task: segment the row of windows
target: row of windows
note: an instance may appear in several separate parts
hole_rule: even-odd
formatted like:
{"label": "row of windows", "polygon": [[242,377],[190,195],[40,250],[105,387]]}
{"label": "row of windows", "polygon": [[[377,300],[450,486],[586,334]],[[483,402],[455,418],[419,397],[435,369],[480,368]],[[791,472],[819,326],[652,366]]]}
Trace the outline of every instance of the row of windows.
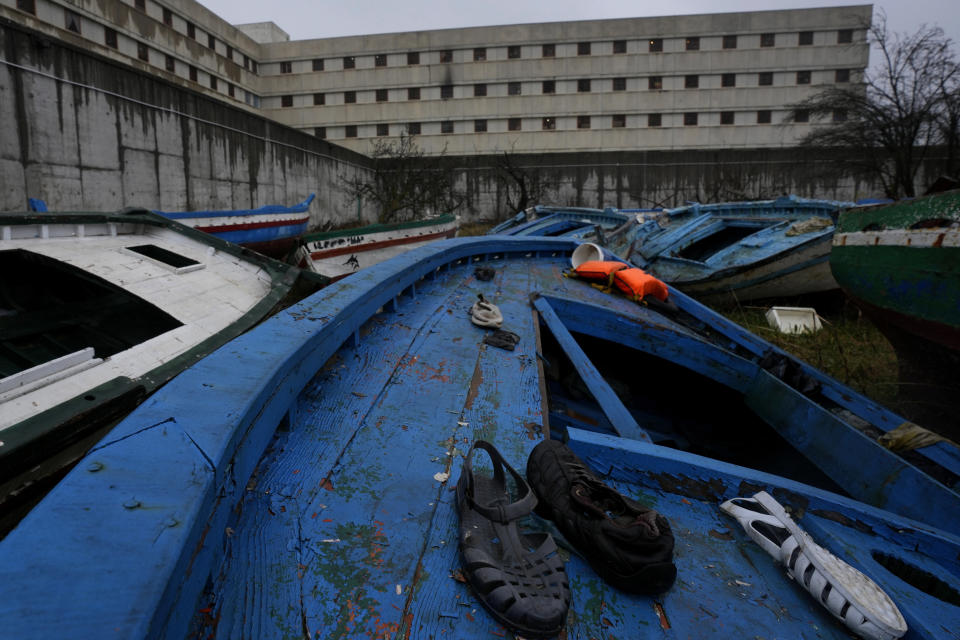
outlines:
{"label": "row of windows", "polygon": [[[82,36],[82,20],[80,14],[65,8],[64,28]],[[17,0],[17,8],[25,12],[36,15],[36,0]],[[105,27],[105,44],[113,48],[117,48],[117,31],[110,27]],[[162,7],[162,23],[175,31],[174,22],[174,14],[168,7]],[[258,70],[258,63],[245,54],[237,52],[242,58],[244,69],[256,74]],[[191,39],[200,41],[197,37],[197,30],[195,24],[184,18],[186,36]],[[222,42],[225,51],[224,57],[232,63],[240,65],[234,58],[234,48],[226,42]],[[213,34],[207,33],[206,45],[209,49],[216,52],[218,41]],[[147,10],[146,0],[133,0],[134,8],[146,14]],[[142,54],[147,45],[141,43],[140,59],[146,59]]]}
{"label": "row of windows", "polygon": [[[580,93],[591,92],[596,89],[603,91],[604,82],[591,79],[578,79],[576,83],[576,90]],[[609,78],[611,90],[615,92],[627,91],[627,77]],[[646,78],[648,90],[663,90],[663,76],[650,76]],[[757,75],[757,86],[773,86],[773,72],[762,72]],[[721,74],[721,87],[737,87],[737,73]],[[839,69],[834,71],[834,82],[839,83],[846,83],[850,81],[850,69]],[[541,83],[541,95],[556,95],[556,81],[548,80]],[[685,75],[683,84],[684,88],[700,88],[700,75]],[[390,102],[390,89],[376,89],[373,93],[375,102]],[[811,71],[796,71],[796,85],[811,84]],[[477,97],[484,97],[488,95],[488,85],[484,83],[472,85],[472,96]],[[522,82],[508,82],[507,87],[507,95],[512,96],[522,95]],[[421,100],[421,87],[411,87],[406,89],[406,100]],[[454,97],[454,85],[441,85],[440,90],[440,99],[449,99]],[[343,91],[343,103],[348,104],[357,103],[357,90]],[[314,106],[326,105],[326,93],[312,93]],[[294,107],[294,94],[281,95],[281,107]],[[397,93],[402,90],[394,90],[394,100],[398,100]]]}
{"label": "row of windows", "polygon": [[[199,83],[201,73],[198,67],[184,63],[171,55],[149,47],[147,43],[131,39],[136,47],[136,55],[139,60],[149,63],[159,63],[162,57],[163,68],[168,72],[173,73],[183,72],[193,82]],[[215,75],[204,71],[205,81],[212,90],[224,93],[231,98],[237,99],[238,88],[233,84],[219,78]],[[83,31],[83,18],[78,14],[68,9],[64,9],[64,27],[68,30],[81,35]],[[120,50],[120,37],[118,32],[111,27],[103,26],[104,44],[108,47]],[[260,107],[260,98],[256,95],[241,89],[242,98],[245,103],[255,107]],[[137,0],[135,7],[142,10],[145,5]],[[17,0],[23,3],[27,0]]]}
{"label": "row of windows", "polygon": [[[644,41],[647,52],[662,52],[664,48],[664,38],[653,38]],[[804,31],[795,34],[797,46],[813,45],[814,31]],[[740,43],[738,35],[724,35],[722,39],[722,49],[737,49]],[[690,51],[701,51],[701,37],[695,36],[684,39],[684,49]],[[594,42],[577,42],[576,47],[576,55],[581,56],[592,55]],[[777,33],[765,33],[760,35],[760,47],[775,47],[777,40]],[[853,29],[845,29],[837,31],[837,44],[853,42]],[[542,58],[556,58],[556,44],[541,44],[540,51]],[[454,49],[436,51],[439,63],[452,63],[454,59]],[[611,42],[613,54],[627,54],[627,40],[616,40]],[[487,61],[487,47],[477,47],[472,49],[472,61]],[[522,46],[510,44],[507,48],[507,59],[520,59],[522,55]],[[406,52],[406,65],[417,65],[421,64],[421,52]],[[357,56],[343,56],[342,61],[342,68],[347,70],[356,68]],[[374,54],[374,67],[388,67],[388,54]],[[326,71],[325,58],[316,58],[311,61],[311,71]],[[293,73],[293,61],[281,61],[278,66],[281,74]],[[786,34],[779,34],[782,42]]]}
{"label": "row of windows", "polygon": [[[754,113],[727,111],[719,112],[719,124],[725,126],[738,124],[772,124],[773,110],[759,110]],[[576,129],[590,129],[597,124],[601,127],[608,121],[610,128],[625,128],[627,124],[627,114],[613,114],[606,120],[607,116],[594,116],[586,115],[576,116]],[[393,130],[394,136],[403,131],[410,135],[421,135],[423,131],[423,123],[416,122],[403,124],[380,123],[375,125],[376,136],[389,136]],[[477,119],[472,121],[461,122],[460,133],[488,133],[488,119]],[[664,120],[662,113],[650,113],[636,117],[638,125],[645,123],[646,127],[655,128],[663,126]],[[683,126],[699,126],[701,114],[694,111],[680,114]],[[543,117],[540,122],[540,130],[551,131],[557,129],[557,117]],[[510,118],[506,120],[508,132],[523,131],[523,118]],[[811,116],[808,111],[796,111],[793,120],[784,119],[783,122],[808,123]],[[441,134],[455,134],[455,121],[441,121],[439,129]],[[358,125],[344,125],[344,138],[358,138]],[[841,122],[847,119],[844,111],[835,111],[831,117],[832,121]],[[327,138],[327,127],[315,127],[314,132],[317,137]]]}

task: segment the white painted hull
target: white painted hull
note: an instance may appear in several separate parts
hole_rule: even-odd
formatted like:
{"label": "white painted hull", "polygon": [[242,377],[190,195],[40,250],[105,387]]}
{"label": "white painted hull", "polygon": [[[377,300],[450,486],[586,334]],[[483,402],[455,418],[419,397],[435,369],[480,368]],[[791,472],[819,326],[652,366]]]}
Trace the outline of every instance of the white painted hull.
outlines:
{"label": "white painted hull", "polygon": [[450,238],[455,236],[458,226],[458,220],[444,223],[345,236],[318,242],[308,242],[301,248],[299,256],[300,266],[333,279],[340,279],[361,269],[378,263],[415,248],[443,238]]}
{"label": "white painted hull", "polygon": [[[16,225],[0,227],[0,250],[23,249],[72,265],[121,288],[161,309],[181,322],[181,326],[101,360],[88,360],[70,369],[52,367],[50,372],[20,384],[8,378],[0,397],[0,442],[3,438],[3,430],[117,377],[136,379],[193,348],[234,323],[271,292],[271,276],[260,267],[167,228],[146,224],[104,224]],[[169,266],[129,251],[126,247],[144,244],[155,245],[199,262],[202,266],[176,270]]]}

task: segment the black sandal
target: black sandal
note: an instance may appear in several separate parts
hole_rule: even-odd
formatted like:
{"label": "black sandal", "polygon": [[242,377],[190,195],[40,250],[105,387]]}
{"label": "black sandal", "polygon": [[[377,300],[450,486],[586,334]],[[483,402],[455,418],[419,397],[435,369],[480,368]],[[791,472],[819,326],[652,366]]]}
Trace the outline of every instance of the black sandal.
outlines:
{"label": "black sandal", "polygon": [[668,521],[657,512],[620,494],[597,478],[567,446],[557,441],[548,439],[537,445],[531,453],[527,465],[527,477],[539,500],[536,513],[555,522],[566,539],[585,557],[597,574],[614,587],[632,593],[655,595],[670,589],[676,577],[676,568],[672,560],[674,537]]}
{"label": "black sandal", "polygon": [[[490,443],[478,439],[466,456],[457,486],[457,496],[460,519],[460,552],[465,575],[477,597],[497,621],[526,637],[539,638],[557,635],[563,628],[570,600],[570,593],[564,566],[552,537],[547,533],[520,533],[515,521],[529,515],[538,501],[524,478],[513,469]],[[478,448],[487,451],[493,463],[494,477],[474,476],[472,469],[473,452]],[[512,503],[507,486],[504,468],[513,476],[521,497]]]}

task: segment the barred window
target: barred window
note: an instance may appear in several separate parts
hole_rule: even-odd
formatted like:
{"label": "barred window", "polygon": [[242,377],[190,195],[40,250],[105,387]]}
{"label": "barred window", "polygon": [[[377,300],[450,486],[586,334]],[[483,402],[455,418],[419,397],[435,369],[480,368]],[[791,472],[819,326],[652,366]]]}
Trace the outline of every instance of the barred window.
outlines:
{"label": "barred window", "polygon": [[508,59],[517,59],[521,58],[521,47],[518,45],[508,46]]}
{"label": "barred window", "polygon": [[486,48],[482,47],[474,48],[473,53],[473,61],[484,61],[487,59],[486,52]]}
{"label": "barred window", "polygon": [[384,102],[388,101],[388,89],[377,89],[375,92],[375,100],[378,102]]}
{"label": "barred window", "polygon": [[698,114],[694,112],[686,112],[683,116],[683,122],[685,126],[694,126],[698,124]]}
{"label": "barred window", "polygon": [[412,87],[407,89],[408,100],[419,100],[421,96],[420,89],[419,87]]}
{"label": "barred window", "polygon": [[555,44],[543,44],[542,47],[542,57],[555,57]]}
{"label": "barred window", "polygon": [[324,71],[324,59],[320,58],[312,59],[312,71]]}
{"label": "barred window", "polygon": [[577,55],[591,55],[591,42],[579,42],[577,46]]}
{"label": "barred window", "polygon": [[419,52],[407,52],[407,65],[420,65],[420,56]]}
{"label": "barred window", "polygon": [[474,97],[483,97],[487,95],[487,84],[474,84]]}
{"label": "barred window", "polygon": [[345,137],[350,138],[357,138],[357,125],[345,125]]}
{"label": "barred window", "polygon": [[521,82],[508,82],[508,95],[521,95]]}
{"label": "barred window", "polygon": [[376,130],[377,136],[389,136],[389,124],[385,123],[378,123],[376,126]]}
{"label": "barred window", "polygon": [[356,103],[357,100],[356,95],[356,91],[344,91],[344,103]]}
{"label": "barred window", "polygon": [[487,132],[487,120],[483,119],[478,119],[474,121],[474,132]]}
{"label": "barred window", "polygon": [[287,74],[292,73],[292,61],[281,61],[280,64],[280,74]]}
{"label": "barred window", "polygon": [[662,115],[658,113],[648,114],[647,123],[649,127],[660,127],[662,122]]}
{"label": "barred window", "polygon": [[441,134],[449,134],[454,133],[454,123],[451,121],[441,121]]}
{"label": "barred window", "polygon": [[737,49],[737,35],[723,35],[722,46],[723,49]]}
{"label": "barred window", "polygon": [[378,54],[374,56],[375,66],[378,67],[387,67],[387,56],[384,54]]}
{"label": "barred window", "polygon": [[613,42],[613,54],[623,54],[627,52],[627,44],[626,40],[617,40]]}
{"label": "barred window", "polygon": [[508,131],[521,131],[521,118],[509,118],[508,121]]}
{"label": "barred window", "polygon": [[543,81],[542,86],[542,94],[555,94],[555,81],[551,80],[546,80],[548,81]]}
{"label": "barred window", "polygon": [[70,31],[79,34],[81,33],[81,19],[80,15],[65,8],[64,12],[65,16],[65,28]]}
{"label": "barred window", "polygon": [[773,72],[762,72],[758,74],[758,84],[761,86],[769,86],[773,84]]}
{"label": "barred window", "polygon": [[281,106],[285,108],[293,106],[293,95],[282,95],[281,98]]}
{"label": "barred window", "polygon": [[720,113],[720,121],[721,125],[734,125],[734,111],[725,111]]}
{"label": "barred window", "polygon": [[760,41],[760,47],[775,47],[775,33],[765,33],[761,34]]}
{"label": "barred window", "polygon": [[343,59],[343,69],[354,69],[355,67],[356,61],[354,56],[344,56]]}
{"label": "barred window", "polygon": [[612,78],[612,87],[613,91],[626,91],[626,78],[622,77],[617,78]]}
{"label": "barred window", "polygon": [[577,117],[577,129],[587,129],[591,128],[591,117],[587,115],[582,115]]}
{"label": "barred window", "polygon": [[624,128],[626,125],[626,114],[614,114],[612,117],[612,124],[611,122],[613,128]]}

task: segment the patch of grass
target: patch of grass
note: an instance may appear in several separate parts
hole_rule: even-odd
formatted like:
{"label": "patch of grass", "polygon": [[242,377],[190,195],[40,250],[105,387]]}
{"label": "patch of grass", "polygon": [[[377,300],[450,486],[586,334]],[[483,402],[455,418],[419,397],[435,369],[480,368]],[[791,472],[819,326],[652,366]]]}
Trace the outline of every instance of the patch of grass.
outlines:
{"label": "patch of grass", "polygon": [[481,222],[463,223],[461,224],[458,230],[457,237],[477,236],[486,234],[495,224],[494,222],[489,222],[479,221]]}
{"label": "patch of grass", "polygon": [[896,355],[890,343],[878,329],[850,303],[821,317],[823,329],[817,333],[784,334],[770,327],[765,318],[766,307],[740,307],[721,311],[725,316],[754,333],[870,398],[894,410],[897,404],[898,366]]}

